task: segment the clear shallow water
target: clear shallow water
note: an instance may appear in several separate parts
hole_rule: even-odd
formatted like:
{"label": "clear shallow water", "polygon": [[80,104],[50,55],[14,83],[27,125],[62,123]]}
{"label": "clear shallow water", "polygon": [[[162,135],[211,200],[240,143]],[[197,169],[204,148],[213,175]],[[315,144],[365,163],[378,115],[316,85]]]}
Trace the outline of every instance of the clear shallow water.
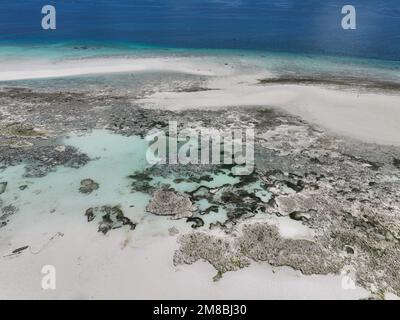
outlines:
{"label": "clear shallow water", "polygon": [[[143,194],[135,194],[130,192],[130,186],[131,182],[127,177],[132,170],[143,170],[147,163],[143,156],[148,143],[138,137],[125,137],[98,130],[89,135],[79,136],[73,135],[64,141],[67,145],[71,145],[85,152],[93,160],[83,167],[78,169],[70,168],[61,166],[44,177],[36,178],[24,178],[24,165],[8,168],[0,173],[0,180],[9,182],[6,191],[1,197],[5,204],[11,204],[19,208],[20,212],[12,218],[25,219],[27,215],[31,217],[37,215],[48,214],[54,210],[57,214],[61,214],[71,217],[83,216],[86,209],[92,206],[113,205],[121,205],[128,215],[134,215],[143,213],[149,197]],[[87,195],[79,193],[80,180],[90,178],[99,183],[100,187],[97,191]],[[22,185],[28,186],[23,192],[18,188]],[[130,208],[131,204],[135,204],[135,209]]]}
{"label": "clear shallow water", "polygon": [[345,4],[336,0],[152,0],[123,0],[107,1],[103,0],[65,1],[47,1],[46,4],[55,4],[57,11],[57,30],[50,32],[43,31],[40,26],[42,2],[26,0],[15,1],[3,0],[0,15],[0,41],[4,43],[21,43],[49,42],[58,43],[68,41],[84,43],[96,43],[102,45],[112,42],[113,46],[139,44],[134,46],[144,49],[148,46],[183,48],[201,48],[236,49],[341,55],[393,60],[400,60],[400,44],[398,31],[400,26],[400,3],[396,0],[379,1],[375,0],[354,0],[350,3],[356,7],[358,27],[356,31],[344,31],[341,27],[341,7]]}
{"label": "clear shallow water", "polygon": [[[193,71],[209,66],[209,70],[213,70],[217,67],[238,74],[250,74],[271,73],[277,75],[315,76],[322,78],[349,76],[358,77],[362,79],[377,79],[389,81],[400,81],[400,62],[393,61],[317,54],[302,54],[223,49],[224,50],[206,49],[166,49],[151,47],[144,48],[132,45],[117,46],[109,45],[86,45],[84,49],[71,42],[53,44],[36,44],[0,45],[0,65],[17,67],[22,63],[34,67],[40,72],[42,68],[50,68],[68,62],[71,69],[74,62],[84,66],[82,62],[94,59],[103,59],[98,61],[99,66],[108,59],[123,58],[129,63],[140,58],[181,59],[190,65]],[[161,81],[159,73],[154,70],[148,72],[133,72],[71,76],[62,78],[22,80],[1,82],[3,85],[28,87],[46,90],[72,89],[77,90],[95,90],[102,88],[128,89],[131,91],[136,87],[146,86],[154,89],[154,83],[165,90],[171,90],[168,86],[176,82],[199,83],[207,78],[196,75],[163,72]],[[122,64],[124,60],[117,60],[116,65]],[[225,76],[217,72],[216,76]]]}
{"label": "clear shallow water", "polygon": [[[78,169],[61,166],[44,177],[36,178],[24,178],[25,169],[23,165],[9,167],[0,172],[0,181],[8,182],[6,190],[0,197],[4,206],[11,204],[19,209],[18,213],[12,216],[10,223],[11,228],[26,221],[35,221],[47,215],[50,220],[52,214],[64,216],[68,224],[78,221],[82,223],[86,221],[85,212],[89,207],[110,206],[121,206],[124,214],[135,222],[139,222],[140,234],[143,235],[149,232],[161,232],[166,233],[169,227],[177,225],[182,229],[190,230],[190,224],[186,225],[184,219],[180,222],[175,223],[167,217],[159,217],[146,212],[146,207],[152,196],[146,193],[132,191],[132,183],[136,183],[128,176],[134,173],[141,172],[149,166],[145,157],[148,144],[146,140],[136,136],[127,137],[111,133],[105,130],[95,130],[91,133],[83,135],[72,134],[64,140],[64,144],[73,146],[89,156],[92,160],[86,165]],[[183,176],[166,178],[156,177],[151,181],[151,185],[158,187],[168,184],[178,192],[190,192],[202,186],[213,188],[228,184],[232,185],[239,182],[240,178],[230,177],[227,172],[211,175],[214,181],[197,183],[173,183],[175,179]],[[101,187],[90,194],[83,194],[79,192],[80,182],[88,178],[93,179]],[[223,222],[227,219],[226,211],[221,208],[217,213],[212,212],[203,216],[207,227],[211,223],[218,221]],[[200,209],[205,209],[209,206],[204,200],[198,203]],[[18,187],[27,185],[26,189],[22,190]]]}

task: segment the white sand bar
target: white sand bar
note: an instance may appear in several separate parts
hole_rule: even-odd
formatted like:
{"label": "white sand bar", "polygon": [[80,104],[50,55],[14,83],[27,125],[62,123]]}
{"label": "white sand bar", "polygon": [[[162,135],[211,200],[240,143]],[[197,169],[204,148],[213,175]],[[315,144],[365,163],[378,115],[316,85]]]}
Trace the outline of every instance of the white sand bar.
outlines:
{"label": "white sand bar", "polygon": [[220,89],[200,92],[159,92],[143,100],[143,105],[174,110],[190,109],[194,106],[198,108],[210,108],[244,106],[264,106],[277,107],[299,116],[310,122],[330,130],[334,133],[352,137],[367,142],[388,145],[400,146],[400,95],[392,95],[381,93],[371,93],[355,91],[342,91],[321,87],[297,85],[258,85],[258,79],[264,78],[264,74],[255,74],[251,76],[247,75],[240,77],[224,77],[210,82],[210,88]]}
{"label": "white sand bar", "polygon": [[383,93],[372,93],[356,90],[337,90],[314,86],[292,85],[259,85],[257,80],[272,76],[265,62],[257,66],[253,59],[239,58],[228,65],[223,62],[230,59],[210,57],[183,57],[165,56],[167,57],[143,58],[124,57],[56,60],[22,60],[10,61],[0,60],[0,81],[45,78],[127,72],[135,73],[146,72],[173,72],[211,77],[207,87],[217,90],[194,92],[158,92],[146,98],[141,101],[145,107],[149,107],[176,110],[195,108],[211,108],[241,106],[265,106],[282,108],[311,122],[341,135],[345,135],[369,142],[388,145],[400,145],[400,95]]}

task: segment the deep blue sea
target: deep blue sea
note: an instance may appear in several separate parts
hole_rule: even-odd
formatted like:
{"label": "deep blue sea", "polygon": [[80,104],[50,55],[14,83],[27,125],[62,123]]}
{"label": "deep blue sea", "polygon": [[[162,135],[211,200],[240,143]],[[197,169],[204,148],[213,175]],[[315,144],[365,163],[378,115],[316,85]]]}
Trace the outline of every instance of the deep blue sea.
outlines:
{"label": "deep blue sea", "polygon": [[[92,42],[103,43],[131,43],[162,47],[179,48],[237,49],[284,52],[340,55],[389,60],[400,60],[400,0],[352,0],[348,1],[326,0],[108,0],[61,0],[57,1],[43,0],[0,0],[0,45],[12,43],[53,43],[71,41],[82,43]],[[41,28],[41,7],[46,4],[55,5],[57,12],[57,31],[46,31]],[[346,4],[352,4],[357,10],[357,30],[342,30],[341,25],[341,7]]]}

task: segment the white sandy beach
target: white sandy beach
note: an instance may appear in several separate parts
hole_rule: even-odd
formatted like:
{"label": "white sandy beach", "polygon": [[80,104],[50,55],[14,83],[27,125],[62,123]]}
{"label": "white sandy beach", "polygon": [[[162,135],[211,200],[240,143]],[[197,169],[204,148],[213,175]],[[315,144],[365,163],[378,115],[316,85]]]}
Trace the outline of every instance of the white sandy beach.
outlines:
{"label": "white sandy beach", "polygon": [[[17,258],[2,262],[0,299],[139,299],[355,299],[367,297],[368,293],[364,289],[343,290],[341,276],[305,276],[288,268],[272,268],[266,264],[253,263],[249,268],[227,274],[218,282],[211,281],[216,272],[208,263],[202,262],[189,266],[173,267],[171,256],[177,245],[175,237],[160,236],[149,239],[149,244],[138,243],[121,250],[122,234],[106,238],[89,228],[73,228],[69,229],[65,230],[66,235],[35,256],[28,252]],[[41,290],[41,267],[48,264],[55,265],[57,272],[57,290]]]}

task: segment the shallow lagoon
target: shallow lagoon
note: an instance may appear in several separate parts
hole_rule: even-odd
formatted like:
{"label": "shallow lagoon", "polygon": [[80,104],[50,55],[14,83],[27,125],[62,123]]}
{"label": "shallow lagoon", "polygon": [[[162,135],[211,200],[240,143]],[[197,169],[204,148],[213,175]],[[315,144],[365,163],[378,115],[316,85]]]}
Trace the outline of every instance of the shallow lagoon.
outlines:
{"label": "shallow lagoon", "polygon": [[[143,219],[166,220],[162,217],[157,217],[147,213],[145,208],[149,201],[150,195],[145,193],[132,191],[132,183],[136,183],[128,176],[134,173],[141,172],[149,167],[145,157],[148,142],[140,137],[134,136],[127,137],[104,130],[95,130],[89,134],[72,134],[61,141],[66,145],[73,146],[90,157],[91,161],[86,165],[80,168],[59,167],[45,176],[36,178],[25,178],[25,165],[9,167],[0,173],[0,181],[8,181],[6,191],[0,196],[5,206],[11,204],[20,209],[19,213],[13,217],[11,224],[19,224],[18,220],[25,220],[27,216],[54,214],[60,214],[85,220],[84,213],[87,208],[108,205],[120,205],[126,216],[135,221]],[[178,192],[191,192],[202,186],[209,188],[216,188],[226,185],[233,185],[241,180],[237,177],[231,176],[229,170],[223,170],[215,174],[211,174],[212,181],[190,182],[175,182],[176,178],[183,178],[174,176],[164,177],[154,176],[150,183],[154,187],[160,188],[167,185]],[[90,194],[83,194],[79,192],[80,181],[90,178],[101,186]],[[217,213],[210,212],[206,218],[206,225],[217,221],[224,222],[226,218],[226,213],[221,207]],[[206,209],[210,206],[205,199],[198,201],[199,209]],[[24,191],[19,188],[26,185]],[[255,190],[259,190],[259,186]]]}

